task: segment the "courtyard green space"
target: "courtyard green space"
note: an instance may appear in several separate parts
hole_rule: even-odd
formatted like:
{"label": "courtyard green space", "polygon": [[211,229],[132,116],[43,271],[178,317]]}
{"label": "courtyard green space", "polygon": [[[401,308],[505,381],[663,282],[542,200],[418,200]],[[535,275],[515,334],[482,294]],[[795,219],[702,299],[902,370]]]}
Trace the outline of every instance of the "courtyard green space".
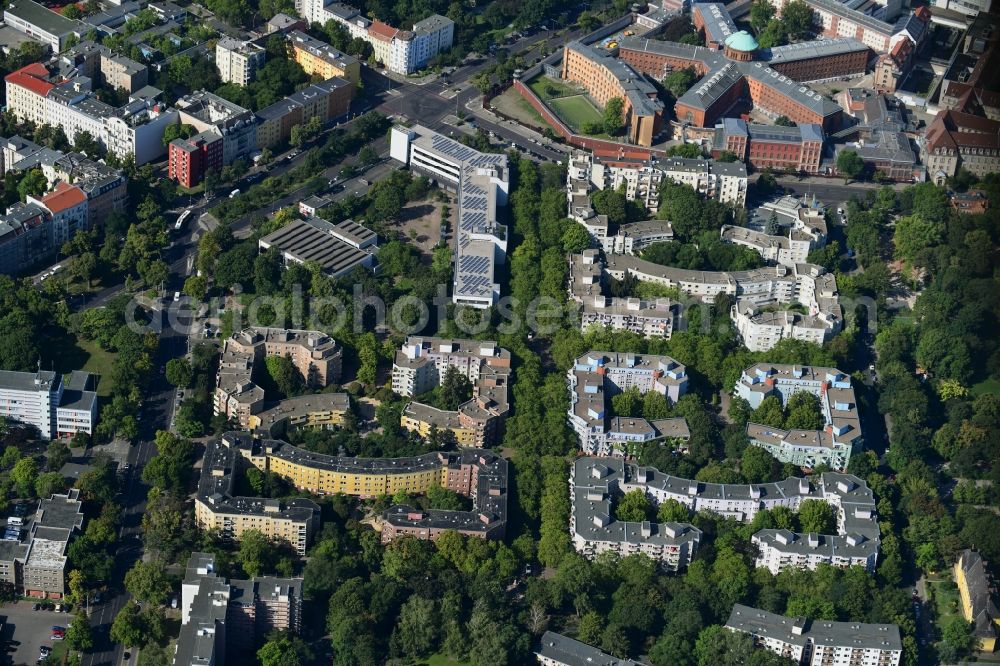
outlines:
{"label": "courtyard green space", "polygon": [[552,99],[546,102],[557,114],[561,119],[575,131],[581,133],[583,126],[589,123],[600,123],[602,119],[602,114],[586,96],[582,95]]}
{"label": "courtyard green space", "polygon": [[528,83],[528,87],[543,100],[580,95],[580,89],[560,79],[546,76],[538,76]]}

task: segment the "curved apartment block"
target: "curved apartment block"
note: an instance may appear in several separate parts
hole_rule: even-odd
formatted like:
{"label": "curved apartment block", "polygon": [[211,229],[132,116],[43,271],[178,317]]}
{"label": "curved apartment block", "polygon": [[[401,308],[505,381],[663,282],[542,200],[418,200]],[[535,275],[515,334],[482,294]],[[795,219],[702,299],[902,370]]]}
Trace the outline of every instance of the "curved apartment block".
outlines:
{"label": "curved apartment block", "polygon": [[511,378],[511,357],[509,351],[498,347],[497,342],[410,336],[395,357],[392,373],[392,390],[399,395],[411,397],[425,393],[440,385],[449,368],[453,368],[468,379],[473,387],[472,397],[454,410],[443,410],[414,400],[407,404],[401,417],[401,425],[406,429],[427,437],[433,428],[452,432],[460,446],[485,447],[498,443],[502,436],[503,423],[509,410],[509,389]]}
{"label": "curved apartment block", "polygon": [[280,440],[256,438],[245,432],[229,432],[222,435],[222,445],[238,452],[241,457],[259,469],[275,473],[289,481],[296,489],[322,495],[339,494],[367,498],[398,493],[422,494],[432,487],[443,487],[473,500],[473,510],[466,511],[425,510],[406,505],[393,505],[382,515],[382,542],[388,542],[402,534],[409,534],[425,540],[435,540],[443,531],[452,530],[468,536],[493,539],[503,537],[507,519],[508,462],[491,450],[467,449],[446,452],[442,451],[404,458],[355,458],[320,454],[297,447]]}
{"label": "curved apartment block", "polygon": [[[820,266],[804,263],[789,266],[781,265],[744,271],[714,272],[684,269],[664,266],[628,255],[609,254],[603,270],[618,281],[630,275],[639,280],[679,289],[684,294],[709,302],[720,294],[730,295],[736,301],[731,314],[745,346],[754,351],[767,351],[785,337],[821,344],[840,331],[843,325],[843,315],[839,300],[835,277]],[[773,307],[793,303],[807,307],[808,314]]]}
{"label": "curved apartment block", "polygon": [[612,396],[632,388],[638,389],[642,394],[655,390],[674,404],[687,392],[688,380],[685,366],[668,356],[661,356],[599,351],[591,351],[577,359],[567,375],[571,403],[568,412],[568,424],[577,433],[581,450],[590,455],[624,455],[629,446],[652,440],[668,438],[686,439],[689,435],[684,419],[668,419],[649,421],[640,417],[614,417],[610,415],[608,402]]}
{"label": "curved apartment block", "polygon": [[611,497],[639,489],[657,506],[672,498],[694,512],[705,510],[744,522],[751,522],[759,511],[784,506],[796,512],[804,499],[818,499],[832,505],[837,513],[837,535],[799,534],[787,530],[765,529],[753,535],[752,540],[759,550],[755,564],[776,574],[786,568],[814,568],[822,563],[840,567],[864,566],[867,571],[874,572],[880,541],[873,494],[864,481],[852,475],[829,472],[810,478],[789,477],[783,481],[758,484],[723,484],[705,483],[664,474],[653,468],[630,465],[620,458],[587,458],[576,460],[571,473],[571,535],[575,549],[590,558],[608,550],[624,555],[642,552],[661,561],[664,567],[673,570],[685,567],[700,542],[700,531],[690,525],[679,523],[654,524],[616,521],[611,514]]}
{"label": "curved apartment block", "polygon": [[752,444],[764,448],[780,461],[810,468],[823,464],[842,470],[846,468],[854,448],[861,446],[863,439],[856,399],[849,375],[834,368],[759,363],[745,370],[736,385],[734,394],[746,400],[755,410],[767,396],[776,396],[784,405],[797,392],[808,392],[818,398],[825,422],[823,429],[814,431],[781,429],[754,423],[747,424],[747,433]]}

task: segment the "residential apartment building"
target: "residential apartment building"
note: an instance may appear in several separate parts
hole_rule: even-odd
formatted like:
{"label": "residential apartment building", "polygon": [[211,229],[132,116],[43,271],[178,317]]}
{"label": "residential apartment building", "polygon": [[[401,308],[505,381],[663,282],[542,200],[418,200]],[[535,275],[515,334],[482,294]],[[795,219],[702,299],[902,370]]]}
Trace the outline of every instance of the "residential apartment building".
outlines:
{"label": "residential apartment building", "polygon": [[495,342],[410,336],[395,357],[392,373],[392,390],[401,396],[412,397],[428,392],[440,384],[450,368],[454,368],[473,385],[473,396],[454,411],[440,410],[412,400],[401,417],[403,427],[427,436],[432,428],[451,431],[460,445],[480,448],[495,445],[502,437],[503,423],[509,410],[509,390],[511,379],[511,357],[509,351],[498,347]]}
{"label": "residential apartment building", "polygon": [[745,228],[725,224],[721,229],[721,236],[724,241],[749,247],[759,253],[764,260],[793,268],[797,265],[806,263],[810,251],[826,246],[827,236],[827,227],[824,210],[815,201],[811,204],[791,196],[785,196],[775,200],[766,202],[752,212]]}
{"label": "residential apartment building", "polygon": [[297,489],[325,495],[338,493],[358,497],[390,496],[402,491],[412,494],[425,493],[430,487],[443,487],[473,500],[473,509],[469,511],[423,510],[404,505],[393,505],[381,517],[382,540],[385,544],[401,534],[410,534],[424,540],[434,540],[447,529],[478,538],[496,539],[503,537],[506,525],[509,482],[508,461],[489,450],[469,448],[451,452],[436,452],[405,458],[354,458],[319,454],[296,447],[279,440],[257,439],[246,433],[230,432],[222,436],[222,446],[229,447],[258,468],[278,474],[292,483]]}
{"label": "residential apartment building", "polygon": [[29,528],[26,540],[27,553],[21,567],[19,592],[27,597],[46,599],[61,599],[66,595],[65,580],[67,569],[67,559],[66,552],[70,539],[82,530],[84,518],[78,489],[72,489],[63,494],[54,494],[48,499],[41,501],[35,517]]}
{"label": "residential apartment building", "polygon": [[787,365],[757,364],[745,370],[738,381],[734,393],[745,400],[755,409],[769,396],[777,397],[785,406],[793,395],[803,390],[817,397],[825,422],[824,427],[818,431],[784,430],[748,422],[747,431],[751,444],[762,447],[781,461],[809,468],[824,464],[836,469],[845,469],[856,446],[860,448],[863,440],[857,403],[849,375],[833,368]]}
{"label": "residential apartment building", "polygon": [[574,40],[566,45],[563,52],[561,78],[582,85],[599,108],[603,109],[611,99],[617,98],[623,101],[623,114],[628,140],[632,143],[643,146],[651,146],[663,127],[663,103],[658,98],[656,88],[641,74],[624,62],[592,47]]}
{"label": "residential apartment building", "polygon": [[217,575],[214,554],[194,552],[189,559],[182,585],[182,624],[173,662],[176,666],[224,666],[228,662],[234,664],[250,659],[271,632],[282,631],[299,634],[302,622],[302,578],[255,577],[249,580],[226,580]]}
{"label": "residential apartment building", "polygon": [[0,415],[12,425],[21,425],[36,428],[40,438],[46,440],[61,437],[70,437],[77,432],[92,434],[97,417],[97,397],[92,388],[90,373],[75,370],[65,381],[62,374],[40,370],[35,373],[7,371],[0,371]]}
{"label": "residential apartment building", "polygon": [[[628,276],[679,290],[683,293],[709,303],[719,294],[727,294],[737,299],[731,315],[746,346],[757,350],[771,349],[786,333],[783,328],[775,328],[764,309],[783,304],[798,303],[806,307],[813,319],[802,319],[799,325],[788,330],[787,334],[821,344],[842,329],[843,318],[834,276],[819,266],[799,263],[793,267],[781,265],[745,271],[727,272],[709,272],[667,267],[627,255],[609,254],[602,271],[619,281]],[[779,309],[770,312],[785,312]]]}
{"label": "residential apartment building", "polygon": [[[807,0],[807,5],[814,10],[814,22],[824,36],[853,38],[880,54],[889,50],[892,37],[895,33],[894,24],[887,21],[895,19],[895,16],[885,16],[885,21],[869,15],[848,3],[843,3],[838,0]],[[779,11],[787,4],[788,0],[772,0],[771,4]],[[899,5],[895,5],[897,14]]]}
{"label": "residential apartment building", "polygon": [[271,105],[256,112],[257,125],[257,147],[261,149],[274,147],[290,140],[293,126],[304,125],[315,117],[323,126],[334,119],[347,114],[355,88],[347,79],[334,77],[306,87]]}
{"label": "residential apartment building", "polygon": [[482,153],[420,125],[410,127],[394,126],[390,138],[390,156],[410,167],[411,171],[427,177],[442,187],[458,192],[457,222],[452,300],[455,304],[484,309],[493,306],[499,298],[498,266],[506,262],[507,230],[497,219],[497,208],[506,205],[509,186],[509,169],[506,155]]}
{"label": "residential apartment building", "polygon": [[120,157],[132,154],[138,165],[157,159],[166,152],[161,140],[166,127],[179,121],[177,112],[138,91],[123,106],[116,108],[100,101],[91,89],[91,79],[79,76],[66,79],[41,63],[33,63],[5,76],[8,109],[21,121],[61,127],[72,143],[80,132],[88,132],[110,152]]}
{"label": "residential apartment building", "polygon": [[947,178],[955,175],[960,167],[981,178],[990,173],[1000,172],[1000,121],[954,110],[942,110],[927,129],[921,147],[921,158],[926,166],[929,179],[939,185],[944,185]]}
{"label": "residential apartment building", "polygon": [[54,256],[60,246],[55,243],[52,226],[48,222],[48,211],[35,204],[25,204],[19,202],[7,210],[6,214],[0,216],[0,273],[15,275],[28,270],[45,259]]}
{"label": "residential apartment building", "polygon": [[627,492],[628,479],[624,462],[619,459],[602,459],[585,457],[576,459],[571,470],[570,485],[571,495],[570,532],[574,550],[591,559],[605,552],[613,552],[623,557],[641,552],[659,563],[662,568],[669,571],[678,571],[687,567],[699,547],[702,531],[688,523],[627,522],[615,519],[612,507],[613,499]]}
{"label": "residential apartment building", "polygon": [[216,530],[220,538],[227,543],[238,542],[245,531],[258,530],[270,539],[285,542],[300,555],[304,555],[320,526],[320,507],[306,498],[283,500],[238,496],[234,495],[243,460],[235,449],[213,440],[208,443],[202,464],[201,475],[195,503],[195,521],[201,530]]}
{"label": "residential apartment building", "polygon": [[[611,527],[613,539],[603,530],[617,523],[609,518],[606,495],[641,490],[656,506],[672,498],[693,512],[708,511],[745,523],[752,522],[759,511],[782,506],[797,512],[803,500],[820,500],[832,505],[837,515],[837,535],[798,534],[785,530],[763,529],[754,534],[751,539],[759,552],[754,566],[766,567],[775,574],[786,568],[814,568],[822,563],[840,567],[862,566],[870,573],[874,573],[880,541],[873,494],[863,481],[852,475],[829,472],[809,478],[789,477],[783,481],[760,484],[713,484],[671,476],[649,467],[640,467],[626,463],[622,458],[583,458],[577,460],[571,473],[572,498],[571,535],[578,551],[590,556],[611,548],[623,554],[648,551],[613,545],[625,539],[640,542],[644,534],[638,524],[618,523],[619,527]],[[667,550],[668,554],[683,556],[684,552]],[[658,551],[659,545],[655,542],[651,547]]]}
{"label": "residential apartment building", "polygon": [[[609,327],[613,330],[627,330],[645,337],[667,338],[671,336],[679,314],[679,304],[667,298],[647,300],[636,298],[609,297],[602,294],[602,265],[597,249],[589,249],[580,254],[570,256],[569,296],[580,305],[580,329],[584,331],[593,326]],[[610,238],[618,239],[621,235]]]}
{"label": "residential apartment building", "polygon": [[179,138],[172,140],[168,147],[168,177],[183,187],[190,189],[201,183],[208,172],[219,173],[223,167],[223,138],[213,130],[208,130],[187,138]]}
{"label": "residential apartment building", "polygon": [[127,179],[123,170],[93,160],[81,154],[71,152],[57,158],[51,165],[51,172],[48,164],[42,164],[42,168],[51,186],[56,186],[61,182],[70,183],[81,190],[87,198],[88,228],[95,228],[102,224],[112,212],[123,212],[128,205]]}
{"label": "residential apartment building", "polygon": [[50,48],[53,53],[60,53],[66,45],[71,36],[80,36],[86,32],[85,26],[78,21],[68,19],[44,6],[31,0],[16,0],[5,5],[3,19],[5,24]]}
{"label": "residential apartment building", "polygon": [[972,624],[973,632],[979,650],[991,653],[995,651],[998,632],[1000,628],[1000,614],[994,601],[995,595],[991,579],[981,555],[973,550],[966,549],[960,554],[953,567],[953,577],[959,591],[961,608],[964,619]]}
{"label": "residential apartment building", "polygon": [[401,30],[378,20],[372,20],[361,14],[358,9],[340,2],[324,0],[300,0],[296,4],[297,12],[310,22],[325,25],[327,21],[332,20],[344,25],[353,38],[360,38],[372,45],[374,58],[392,72],[407,75],[425,67],[434,56],[451,48],[454,40],[454,22],[443,16],[434,14],[423,20],[414,23],[411,30]]}
{"label": "residential apartment building", "polygon": [[53,244],[60,247],[79,232],[89,230],[90,218],[88,206],[88,198],[81,188],[60,180],[51,191],[39,197],[27,196],[26,203],[38,205],[48,212],[48,223],[52,226]]}
{"label": "residential apartment building", "polygon": [[261,430],[273,438],[286,437],[289,430],[299,428],[322,429],[330,429],[344,424],[348,413],[351,409],[348,393],[323,393],[319,394],[308,394],[284,399],[272,408],[249,416],[249,429],[253,431]]}
{"label": "residential apartment building", "polygon": [[256,118],[252,112],[207,91],[201,90],[189,94],[177,100],[176,105],[181,123],[192,125],[201,133],[212,131],[223,139],[222,157],[223,166],[239,159],[248,159],[257,146],[256,130],[257,126]]}
{"label": "residential apartment building", "polygon": [[308,387],[321,388],[339,380],[342,364],[343,351],[336,341],[320,331],[251,327],[242,330],[225,340],[214,393],[213,410],[215,415],[224,415],[244,429],[251,427],[251,417],[263,411],[264,391],[252,379],[253,369],[266,358],[276,356],[290,359]]}
{"label": "residential apartment building", "polygon": [[266,55],[265,49],[255,41],[239,40],[224,36],[217,41],[215,51],[215,61],[221,80],[225,83],[234,83],[238,85],[245,86],[255,79],[258,71],[264,66]]}
{"label": "residential apartment building", "polygon": [[570,168],[573,172],[567,176],[569,188],[574,181],[586,181],[598,190],[609,189],[617,190],[624,185],[626,198],[640,202],[651,211],[659,209],[659,187],[664,177],[691,187],[703,195],[733,205],[745,205],[747,186],[746,167],[740,163],[726,163],[701,159],[667,158],[650,161],[640,161],[624,159],[597,158],[588,152],[578,150],[570,157]]}
{"label": "residential apartment building", "polygon": [[723,203],[745,207],[748,182],[746,167],[742,162],[720,162],[716,160],[692,159],[670,157],[657,162],[657,167],[668,178],[677,183],[688,185],[706,197],[716,199]]}
{"label": "residential apartment building", "polygon": [[830,664],[849,664],[853,666],[899,666],[902,654],[902,642],[898,625],[842,622],[783,616],[736,603],[725,626],[729,630],[750,634],[756,646],[769,650],[802,666],[826,666]]}
{"label": "residential apartment building", "polygon": [[567,383],[571,395],[567,420],[579,439],[580,450],[589,455],[626,455],[630,446],[664,437],[654,423],[641,418],[612,418],[609,414],[609,402],[612,396],[632,388],[643,394],[653,390],[675,404],[688,390],[688,378],[685,366],[667,356],[660,356],[598,351],[591,351],[577,359],[567,374]]}
{"label": "residential apartment building", "polygon": [[132,93],[149,84],[148,69],[145,65],[124,56],[118,55],[106,47],[91,40],[85,40],[64,51],[54,58],[64,77],[83,76],[114,90],[123,90],[127,93]]}
{"label": "residential apartment building", "polygon": [[551,631],[546,631],[541,638],[541,643],[534,653],[540,666],[640,666],[640,663],[629,659],[618,659],[584,643]]}
{"label": "residential apartment building", "polygon": [[602,238],[601,248],[607,253],[637,255],[654,243],[667,242],[674,240],[672,225],[667,220],[648,220],[638,222],[621,224],[614,235],[608,235]]}
{"label": "residential apartment building", "polygon": [[341,78],[350,82],[353,86],[357,86],[360,79],[360,62],[353,56],[348,55],[336,49],[327,43],[314,38],[299,30],[293,30],[287,33],[288,42],[292,49],[295,61],[300,64],[305,72],[311,76],[318,76],[324,80],[335,78]]}
{"label": "residential apartment building", "polygon": [[335,224],[318,217],[309,217],[304,220],[296,220],[260,239],[257,244],[262,254],[272,248],[276,248],[285,264],[309,264],[318,266],[323,273],[330,277],[342,277],[359,268],[364,268],[373,271],[377,269],[376,259],[378,250],[376,233],[350,219]]}

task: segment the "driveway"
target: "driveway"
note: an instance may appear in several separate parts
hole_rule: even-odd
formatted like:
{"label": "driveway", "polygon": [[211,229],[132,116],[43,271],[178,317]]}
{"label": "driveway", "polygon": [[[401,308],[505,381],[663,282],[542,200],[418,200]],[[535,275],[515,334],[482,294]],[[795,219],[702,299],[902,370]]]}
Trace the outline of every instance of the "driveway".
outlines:
{"label": "driveway", "polygon": [[51,633],[51,626],[67,626],[73,616],[68,613],[57,613],[53,611],[32,611],[33,604],[28,602],[19,602],[5,605],[0,611],[0,616],[4,617],[4,622],[1,639],[11,645],[13,652],[8,652],[6,662],[17,666],[35,664],[39,656],[40,645],[52,646]]}

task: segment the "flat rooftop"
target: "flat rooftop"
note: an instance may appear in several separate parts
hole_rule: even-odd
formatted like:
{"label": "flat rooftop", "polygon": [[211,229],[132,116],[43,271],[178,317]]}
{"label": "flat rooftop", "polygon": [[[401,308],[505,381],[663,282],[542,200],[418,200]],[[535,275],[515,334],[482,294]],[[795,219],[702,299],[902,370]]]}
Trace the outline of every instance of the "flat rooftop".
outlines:
{"label": "flat rooftop", "polygon": [[260,239],[261,248],[274,246],[298,262],[305,263],[316,263],[323,271],[333,275],[339,275],[353,268],[373,261],[373,256],[338,237],[338,226],[319,218],[310,218],[306,220],[297,220]]}

